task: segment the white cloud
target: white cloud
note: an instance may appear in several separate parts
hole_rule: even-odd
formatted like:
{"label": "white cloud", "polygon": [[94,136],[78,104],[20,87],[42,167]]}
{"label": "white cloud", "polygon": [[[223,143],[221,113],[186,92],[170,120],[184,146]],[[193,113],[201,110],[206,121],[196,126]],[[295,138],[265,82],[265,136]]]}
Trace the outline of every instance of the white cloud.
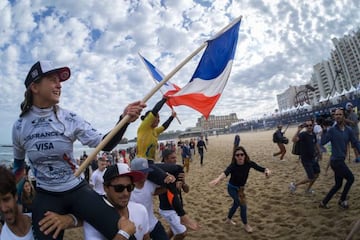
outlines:
{"label": "white cloud", "polygon": [[[155,86],[137,55],[137,51],[141,53],[165,73],[168,73],[199,46],[203,42],[211,37],[236,17],[243,16],[239,37],[237,52],[231,76],[222,96],[214,109],[212,114],[225,114],[236,112],[240,118],[246,118],[256,114],[268,113],[276,108],[276,95],[283,91],[291,84],[302,84],[309,80],[313,65],[329,57],[332,48],[331,37],[339,38],[359,28],[359,1],[353,0],[337,1],[333,0],[313,1],[258,0],[174,1],[166,0],[128,1],[102,1],[86,0],[72,1],[25,0],[21,1],[0,1],[0,82],[1,86],[0,97],[0,143],[11,143],[11,128],[19,113],[19,105],[23,99],[24,87],[23,82],[31,64],[40,59],[52,59],[60,65],[68,65],[72,71],[72,78],[62,85],[61,105],[76,112],[90,122],[101,131],[106,132],[114,125],[126,104],[142,98]],[[200,114],[186,107],[176,107],[182,125],[174,121],[169,130],[180,129],[195,125]],[[196,57],[174,76],[172,81],[182,86],[186,84],[195,68],[200,56]],[[128,128],[126,136],[131,138],[135,136],[139,120]],[[148,102],[148,110],[161,98],[161,94],[157,93]],[[163,120],[169,115],[170,110],[165,106],[160,115]]]}

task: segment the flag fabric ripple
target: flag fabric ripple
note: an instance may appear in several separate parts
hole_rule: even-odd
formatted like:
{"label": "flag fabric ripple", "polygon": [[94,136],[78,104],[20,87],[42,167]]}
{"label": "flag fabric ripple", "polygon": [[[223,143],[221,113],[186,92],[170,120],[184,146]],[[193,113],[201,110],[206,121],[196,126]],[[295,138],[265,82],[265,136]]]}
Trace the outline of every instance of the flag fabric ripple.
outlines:
{"label": "flag fabric ripple", "polygon": [[189,83],[177,92],[169,97],[168,101],[172,106],[185,105],[190,107],[200,112],[207,119],[209,116],[216,103],[219,99],[226,84],[230,74],[237,44],[239,30],[241,19],[236,22],[221,34],[212,39],[208,40],[208,44],[194,73]]}
{"label": "flag fabric ripple", "polygon": [[[152,78],[158,82],[160,82],[163,80],[164,76],[164,74],[158,69],[149,61],[144,57],[140,54],[139,55],[140,57],[150,74],[151,74]],[[179,87],[175,84],[174,84],[169,81],[162,86],[161,90],[165,96],[174,94],[181,89]]]}

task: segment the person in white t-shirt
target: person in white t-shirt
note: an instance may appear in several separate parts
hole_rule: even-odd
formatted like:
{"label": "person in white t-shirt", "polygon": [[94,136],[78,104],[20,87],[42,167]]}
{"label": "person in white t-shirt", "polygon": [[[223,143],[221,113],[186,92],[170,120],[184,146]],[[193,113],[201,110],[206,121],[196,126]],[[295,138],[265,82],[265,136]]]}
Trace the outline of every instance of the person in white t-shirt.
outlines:
{"label": "person in white t-shirt", "polygon": [[[105,194],[104,201],[110,206],[114,208],[118,211],[119,215],[128,219],[135,224],[136,230],[134,237],[138,240],[150,240],[149,231],[148,214],[146,208],[141,204],[130,201],[129,202],[131,193],[134,189],[134,181],[144,180],[145,176],[142,172],[136,171],[131,171],[128,165],[124,163],[118,163],[108,167],[103,174],[103,182]],[[84,229],[84,239],[89,240],[106,240],[106,237],[104,236],[88,223],[84,222],[83,231]]]}
{"label": "person in white t-shirt", "polygon": [[[162,223],[158,220],[154,214],[153,201],[153,197],[157,194],[156,192],[159,186],[145,178],[141,181],[135,181],[135,188],[131,195],[130,200],[137,203],[144,205],[147,210],[148,214],[149,224],[149,230],[151,239],[162,240],[168,240],[169,238]],[[148,174],[153,168],[149,168],[148,161],[143,158],[134,158],[131,162],[131,169],[134,170],[141,171],[145,174],[146,178]]]}
{"label": "person in white t-shirt", "polygon": [[320,150],[318,157],[318,160],[321,161],[322,159],[322,155],[325,151],[326,153],[326,148],[320,144],[322,132],[323,132],[322,128],[319,121],[321,120],[317,119],[316,118],[315,124],[313,130],[314,134],[315,133],[317,141],[317,145],[319,146]]}
{"label": "person in white t-shirt", "polygon": [[107,161],[106,157],[103,156],[97,159],[98,168],[92,173],[90,180],[90,185],[97,193],[101,195],[105,195],[105,193],[103,185],[103,177],[105,170],[107,166]]}
{"label": "person in white t-shirt", "polygon": [[[17,203],[18,197],[16,189],[16,184],[15,175],[8,169],[4,166],[0,166],[0,214],[2,215],[5,222],[0,234],[0,240],[34,240],[32,228],[31,213],[24,214],[20,211],[20,207]],[[46,235],[54,230],[53,238],[56,238],[61,231],[67,228],[75,226],[77,220],[72,214],[62,215],[50,212],[47,212],[44,218],[39,223]]]}

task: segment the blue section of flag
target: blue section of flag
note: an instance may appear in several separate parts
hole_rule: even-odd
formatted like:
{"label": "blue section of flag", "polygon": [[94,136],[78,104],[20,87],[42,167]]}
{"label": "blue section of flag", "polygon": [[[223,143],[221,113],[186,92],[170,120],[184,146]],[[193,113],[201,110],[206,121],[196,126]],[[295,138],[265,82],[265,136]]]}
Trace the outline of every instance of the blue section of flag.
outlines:
{"label": "blue section of flag", "polygon": [[220,75],[224,70],[230,60],[234,59],[237,44],[239,28],[240,27],[241,19],[233,25],[233,26],[217,37],[208,41],[208,45],[206,49],[203,54],[198,66],[194,73],[190,82],[195,78],[199,78],[205,80],[210,80],[214,79]]}
{"label": "blue section of flag", "polygon": [[143,60],[146,66],[150,72],[153,78],[159,82],[161,82],[162,81],[164,76],[163,75],[160,71],[156,69],[156,67],[147,60],[147,59],[140,55],[140,56]]}

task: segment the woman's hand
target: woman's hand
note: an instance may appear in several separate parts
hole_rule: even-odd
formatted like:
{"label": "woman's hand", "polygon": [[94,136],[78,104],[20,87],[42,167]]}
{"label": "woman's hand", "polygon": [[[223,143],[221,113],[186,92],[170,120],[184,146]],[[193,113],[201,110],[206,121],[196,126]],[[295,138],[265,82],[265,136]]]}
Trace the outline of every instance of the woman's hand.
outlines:
{"label": "woman's hand", "polygon": [[140,115],[144,107],[145,109],[146,105],[146,104],[141,101],[137,101],[137,102],[130,103],[124,110],[122,117],[123,115],[123,117],[127,115],[130,117],[129,123],[130,122],[134,122]]}
{"label": "woman's hand", "polygon": [[271,173],[271,172],[267,167],[264,172],[266,177],[269,177]]}
{"label": "woman's hand", "polygon": [[218,184],[220,180],[221,179],[217,178],[209,182],[210,187],[211,186],[214,186]]}

